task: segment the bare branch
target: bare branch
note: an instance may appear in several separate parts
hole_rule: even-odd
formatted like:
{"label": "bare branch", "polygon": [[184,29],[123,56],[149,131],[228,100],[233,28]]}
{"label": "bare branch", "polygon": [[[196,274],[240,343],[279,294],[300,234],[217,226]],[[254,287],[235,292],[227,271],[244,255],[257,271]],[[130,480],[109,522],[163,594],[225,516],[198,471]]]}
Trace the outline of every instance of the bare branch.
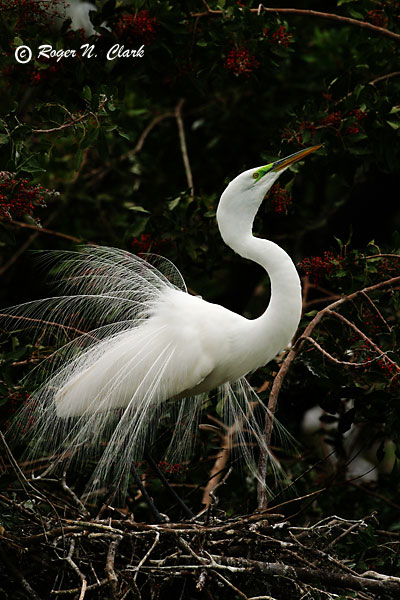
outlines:
{"label": "bare branch", "polygon": [[175,117],[177,122],[179,135],[180,145],[183,160],[188,186],[190,190],[190,194],[193,199],[194,196],[194,189],[193,178],[190,165],[187,148],[184,126],[182,116],[182,107],[185,99],[180,99],[176,107],[175,112]]}
{"label": "bare branch", "polygon": [[[280,391],[285,378],[293,362],[297,355],[301,350],[306,339],[311,337],[312,332],[325,316],[330,313],[339,314],[333,310],[344,304],[355,299],[362,294],[367,294],[374,291],[400,283],[400,277],[395,277],[378,283],[356,291],[335,301],[318,312],[289,351],[274,380],[269,397],[268,407],[269,411],[266,417],[265,430],[265,435],[266,443],[270,444],[273,427],[273,416],[275,412]],[[258,504],[259,510],[265,510],[267,503],[266,491],[262,485],[258,482]],[[259,472],[262,479],[265,479],[267,466],[267,456],[265,451],[261,450],[259,462]],[[385,359],[396,365],[396,368],[399,369],[398,365],[385,356]],[[378,353],[381,353],[381,349],[375,345]],[[373,346],[373,341],[367,339]],[[361,336],[366,335],[360,332]]]}
{"label": "bare branch", "polygon": [[[62,238],[78,243],[83,243],[84,241],[83,239],[60,232],[41,227],[31,224],[13,220],[6,223],[16,227],[30,229],[35,231],[38,233],[43,233],[56,236]],[[91,242],[85,242],[89,244]]]}
{"label": "bare branch", "polygon": [[105,570],[107,575],[111,590],[111,594],[113,599],[117,600],[118,596],[117,594],[118,578],[115,572],[114,564],[116,551],[122,539],[122,536],[115,536],[109,546],[106,562]]}
{"label": "bare branch", "polygon": [[[340,15],[311,10],[292,8],[272,8],[261,5],[258,8],[248,9],[249,11],[260,15],[261,11],[265,13],[292,14],[294,15],[318,18],[329,20],[343,24],[364,29],[372,33],[387,37],[400,43],[400,35],[393,32],[385,28],[374,25],[371,23]],[[191,13],[191,17],[220,16],[224,15],[224,10],[212,10],[207,5],[207,10],[202,12]]]}

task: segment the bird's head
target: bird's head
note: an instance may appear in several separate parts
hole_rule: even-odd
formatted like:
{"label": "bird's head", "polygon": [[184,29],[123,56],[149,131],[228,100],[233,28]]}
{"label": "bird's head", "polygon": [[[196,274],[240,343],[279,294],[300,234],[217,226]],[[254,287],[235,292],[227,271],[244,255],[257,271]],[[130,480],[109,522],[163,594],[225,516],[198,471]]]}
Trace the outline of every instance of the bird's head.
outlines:
{"label": "bird's head", "polygon": [[255,215],[265,195],[282,173],[293,164],[320,148],[322,145],[315,145],[263,166],[246,170],[232,180],[221,196],[217,211],[217,219],[221,234],[226,243],[231,246],[240,233],[250,233]]}
{"label": "bird's head", "polygon": [[284,171],[293,164],[320,148],[322,145],[317,145],[301,150],[284,158],[260,167],[249,169],[237,176],[229,185],[227,189],[237,194],[244,193],[252,193],[258,197],[261,190],[265,194]]}

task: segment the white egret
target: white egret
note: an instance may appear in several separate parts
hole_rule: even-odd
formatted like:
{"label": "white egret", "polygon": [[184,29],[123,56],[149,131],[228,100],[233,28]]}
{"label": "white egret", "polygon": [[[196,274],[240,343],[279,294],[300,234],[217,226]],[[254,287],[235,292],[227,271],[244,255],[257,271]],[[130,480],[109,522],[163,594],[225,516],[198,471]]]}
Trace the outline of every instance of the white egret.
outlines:
{"label": "white egret", "polygon": [[170,262],[159,258],[156,264],[118,249],[90,246],[74,252],[50,253],[50,262],[55,262],[67,294],[14,307],[13,316],[63,324],[80,331],[90,323],[95,325],[64,346],[47,360],[47,378],[35,393],[30,404],[32,414],[21,413],[19,423],[29,417],[38,446],[44,438],[57,451],[73,448],[78,458],[108,441],[93,474],[92,485],[110,476],[116,485],[125,486],[132,461],[140,457],[157,421],[169,407],[167,400],[172,399],[179,412],[170,447],[175,459],[190,448],[193,428],[206,393],[218,388],[227,420],[238,422],[237,435],[244,457],[256,476],[257,472],[251,453],[251,447],[257,445],[266,448],[262,430],[256,422],[252,400],[259,400],[244,376],[266,364],[289,344],[298,326],[302,305],[300,280],[294,264],[286,252],[274,242],[252,236],[253,221],[266,193],[285,169],[321,146],[314,146],[267,165],[247,170],[235,178],[223,192],[217,210],[217,222],[224,242],[240,255],[261,265],[270,276],[271,294],[267,309],[260,317],[251,320],[188,293],[179,272]]}

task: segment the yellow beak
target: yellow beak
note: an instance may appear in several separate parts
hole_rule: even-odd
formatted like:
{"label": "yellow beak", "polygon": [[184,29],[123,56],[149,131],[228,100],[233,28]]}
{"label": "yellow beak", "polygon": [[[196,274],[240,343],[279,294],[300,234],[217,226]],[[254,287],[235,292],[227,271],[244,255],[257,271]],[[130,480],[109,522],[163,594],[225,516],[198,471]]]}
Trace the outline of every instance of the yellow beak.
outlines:
{"label": "yellow beak", "polygon": [[322,147],[322,144],[316,145],[299,151],[289,156],[279,160],[274,163],[271,171],[277,172],[283,169],[300,160],[306,156]]}

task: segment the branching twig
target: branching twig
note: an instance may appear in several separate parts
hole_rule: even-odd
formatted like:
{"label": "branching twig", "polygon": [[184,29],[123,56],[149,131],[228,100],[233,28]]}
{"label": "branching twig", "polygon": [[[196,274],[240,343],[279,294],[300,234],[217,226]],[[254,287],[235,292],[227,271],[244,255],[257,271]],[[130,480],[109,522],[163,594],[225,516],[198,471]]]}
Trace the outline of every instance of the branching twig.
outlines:
{"label": "branching twig", "polygon": [[136,582],[137,577],[139,573],[140,569],[144,564],[158,543],[160,538],[160,532],[156,530],[155,534],[155,538],[150,548],[143,557],[138,564],[136,568],[136,572],[134,576],[134,581]]}
{"label": "branching twig", "polygon": [[71,326],[68,326],[64,324],[45,320],[41,319],[37,319],[29,317],[8,314],[6,313],[0,313],[0,318],[11,319],[15,319],[20,321],[24,321],[36,323],[39,325],[49,325],[58,327],[64,330],[71,331],[80,335],[88,337],[95,340],[99,339],[89,333]]}
{"label": "branching twig", "polygon": [[105,569],[109,582],[113,599],[117,600],[118,596],[117,595],[118,578],[115,572],[114,564],[116,551],[122,539],[122,536],[116,536],[111,542],[108,550]]}
{"label": "branching twig", "polygon": [[[371,361],[365,361],[360,363],[347,361],[343,361],[338,359],[333,356],[323,348],[311,337],[302,335],[302,339],[310,342],[315,347],[325,356],[330,360],[336,364],[344,366],[355,367],[364,367],[370,365]],[[381,356],[386,356],[386,354],[381,351],[377,358]]]}
{"label": "branching twig", "polygon": [[[36,231],[29,236],[25,241],[16,251],[10,258],[0,269],[0,276],[2,276],[32,244],[38,236],[41,228],[36,228]],[[47,227],[56,216],[58,211],[54,211],[47,219],[45,222],[45,227]]]}
{"label": "branching twig", "polygon": [[[72,241],[78,243],[84,243],[82,239],[71,235],[41,227],[31,224],[13,220],[6,223],[16,227],[30,229],[35,231],[38,233],[42,233],[52,235]],[[90,244],[90,242],[85,242],[86,243]]]}
{"label": "branching twig", "polygon": [[[270,393],[268,405],[269,412],[266,418],[265,429],[265,435],[266,443],[270,444],[273,427],[273,416],[275,412],[280,391],[285,378],[288,373],[293,362],[297,355],[301,350],[306,339],[311,337],[312,332],[325,316],[331,313],[338,315],[335,310],[342,305],[357,298],[360,295],[364,295],[382,288],[395,285],[400,283],[400,277],[395,277],[356,291],[335,301],[318,312],[292,347],[288,353],[275,378]],[[259,472],[262,480],[265,480],[267,467],[267,456],[265,451],[261,448],[259,463]],[[259,510],[264,510],[267,505],[267,498],[264,486],[258,483],[258,504]],[[367,338],[368,341],[380,354],[382,350]],[[389,360],[399,371],[399,366],[385,355],[385,360]],[[360,332],[362,336],[366,335]]]}
{"label": "branching twig", "polygon": [[[293,14],[293,15],[311,17],[324,19],[355,27],[359,27],[368,31],[394,40],[400,43],[400,35],[393,32],[385,28],[380,27],[368,22],[340,15],[311,10],[292,8],[276,8],[264,7],[261,3],[258,8],[246,9],[259,15],[261,12],[268,13]],[[221,10],[213,10],[207,6],[207,10],[203,12],[191,13],[191,16],[196,18],[208,16],[221,16],[225,14],[225,11]]]}
{"label": "branching twig", "polygon": [[32,132],[35,133],[51,133],[62,130],[75,125],[87,118],[93,113],[86,113],[70,121],[59,126],[47,129],[33,129]]}
{"label": "branching twig", "polygon": [[75,548],[75,540],[76,539],[72,538],[68,554],[65,560],[71,567],[74,571],[81,579],[82,583],[80,591],[79,600],[83,600],[86,592],[87,586],[87,582],[86,578],[79,568],[73,560],[72,558]]}
{"label": "branching twig", "polygon": [[67,485],[66,480],[66,471],[64,471],[61,480],[61,485],[63,489],[72,499],[75,504],[79,509],[84,516],[87,517],[91,515],[82,502],[71,488]]}
{"label": "branching twig", "polygon": [[194,189],[193,178],[190,165],[187,148],[185,133],[182,116],[182,107],[185,99],[180,99],[176,107],[175,112],[175,117],[177,122],[179,135],[180,145],[183,160],[186,176],[187,182],[190,192],[191,197],[194,198]]}

